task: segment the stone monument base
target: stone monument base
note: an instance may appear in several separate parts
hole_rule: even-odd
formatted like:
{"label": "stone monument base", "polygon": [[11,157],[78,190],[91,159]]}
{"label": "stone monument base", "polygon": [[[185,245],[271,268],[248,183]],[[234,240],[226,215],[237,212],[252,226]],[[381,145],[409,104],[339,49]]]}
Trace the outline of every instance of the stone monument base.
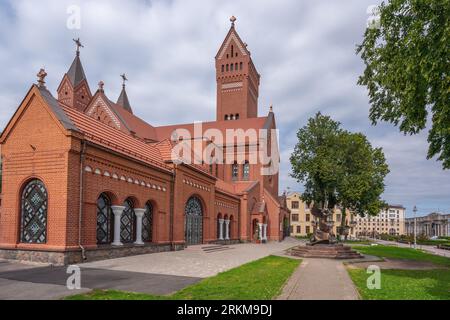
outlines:
{"label": "stone monument base", "polygon": [[305,246],[299,246],[292,248],[288,250],[288,254],[295,256],[307,258],[319,258],[342,259],[351,259],[362,258],[363,256],[359,253],[354,250],[349,246],[345,246],[342,244],[320,244],[312,245],[308,244]]}

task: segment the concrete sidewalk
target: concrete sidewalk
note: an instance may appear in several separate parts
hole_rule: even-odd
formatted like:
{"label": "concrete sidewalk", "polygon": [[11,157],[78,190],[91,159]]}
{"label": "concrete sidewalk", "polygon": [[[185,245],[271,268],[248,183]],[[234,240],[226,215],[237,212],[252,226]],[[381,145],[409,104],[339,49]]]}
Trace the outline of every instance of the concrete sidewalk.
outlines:
{"label": "concrete sidewalk", "polygon": [[344,266],[342,261],[330,259],[303,259],[302,263],[292,275],[283,289],[281,295],[276,299],[281,300],[359,300],[359,295]]}

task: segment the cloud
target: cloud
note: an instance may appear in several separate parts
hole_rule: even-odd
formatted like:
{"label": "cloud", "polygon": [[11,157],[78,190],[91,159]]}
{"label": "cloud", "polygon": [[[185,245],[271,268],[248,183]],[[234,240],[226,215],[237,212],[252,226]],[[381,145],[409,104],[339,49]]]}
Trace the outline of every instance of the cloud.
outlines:
{"label": "cloud", "polygon": [[[360,58],[355,55],[355,47],[361,40],[368,17],[367,7],[381,0],[321,0],[313,1],[285,0],[275,1],[271,0],[223,1],[197,0],[146,1],[142,0],[104,0],[90,1],[68,0],[54,1],[8,0],[0,3],[0,64],[7,67],[2,69],[0,104],[0,127],[4,127],[27,91],[40,67],[45,66],[48,73],[47,85],[54,92],[73,59],[74,47],[71,39],[79,36],[85,45],[81,57],[92,91],[96,89],[98,81],[104,80],[106,93],[113,100],[117,99],[121,85],[120,74],[125,72],[130,80],[127,89],[135,113],[153,125],[159,125],[215,119],[216,95],[214,57],[229,28],[229,17],[234,14],[238,19],[236,26],[241,37],[247,42],[256,66],[262,76],[259,103],[259,115],[267,114],[269,104],[274,104],[279,129],[282,164],[280,192],[289,186],[293,190],[302,190],[301,186],[289,177],[289,156],[296,142],[296,131],[319,110],[339,121],[347,130],[364,132],[375,146],[383,148],[391,168],[384,197],[390,202],[404,204],[410,212],[413,205],[417,204],[423,214],[438,209],[450,211],[450,173],[442,171],[440,164],[433,160],[426,160],[426,133],[415,136],[402,136],[394,126],[383,124],[373,128],[368,119],[369,106],[365,88],[356,86],[357,79],[363,68]],[[67,7],[76,4],[81,8],[81,30],[66,29]]]}

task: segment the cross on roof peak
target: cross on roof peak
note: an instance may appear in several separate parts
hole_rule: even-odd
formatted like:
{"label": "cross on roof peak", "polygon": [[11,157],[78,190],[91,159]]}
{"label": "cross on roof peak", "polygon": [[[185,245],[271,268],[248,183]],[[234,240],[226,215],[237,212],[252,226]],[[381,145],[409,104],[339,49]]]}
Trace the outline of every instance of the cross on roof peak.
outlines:
{"label": "cross on roof peak", "polygon": [[44,68],[41,68],[37,75],[38,79],[38,87],[41,87],[45,88],[45,78],[47,75],[47,74]]}
{"label": "cross on roof peak", "polygon": [[124,88],[127,80],[128,82],[128,80],[125,73],[121,75],[120,75],[123,81],[123,86]]}
{"label": "cross on roof peak", "polygon": [[81,42],[80,39],[80,38],[76,39],[73,39],[73,41],[75,42],[77,49],[76,51],[77,57],[80,53],[80,48],[84,48],[84,47]]}
{"label": "cross on roof peak", "polygon": [[233,28],[235,24],[235,22],[237,19],[234,15],[230,17],[230,20],[231,22]]}

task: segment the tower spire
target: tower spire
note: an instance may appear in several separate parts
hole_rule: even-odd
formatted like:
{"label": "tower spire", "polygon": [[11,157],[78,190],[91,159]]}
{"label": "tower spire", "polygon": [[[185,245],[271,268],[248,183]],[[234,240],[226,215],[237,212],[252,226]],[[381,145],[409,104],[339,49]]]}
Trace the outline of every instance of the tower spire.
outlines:
{"label": "tower spire", "polygon": [[63,103],[80,111],[84,110],[90,102],[92,95],[80,58],[80,48],[84,47],[79,37],[76,39],[72,39],[76,46],[76,55],[69,69],[63,78],[58,88],[58,100]]}
{"label": "tower spire", "polygon": [[126,86],[126,81],[128,81],[127,77],[126,77],[125,73],[119,76],[122,78],[122,90],[120,95],[117,101],[117,104],[126,110],[131,113],[133,113],[132,110],[125,88]]}

